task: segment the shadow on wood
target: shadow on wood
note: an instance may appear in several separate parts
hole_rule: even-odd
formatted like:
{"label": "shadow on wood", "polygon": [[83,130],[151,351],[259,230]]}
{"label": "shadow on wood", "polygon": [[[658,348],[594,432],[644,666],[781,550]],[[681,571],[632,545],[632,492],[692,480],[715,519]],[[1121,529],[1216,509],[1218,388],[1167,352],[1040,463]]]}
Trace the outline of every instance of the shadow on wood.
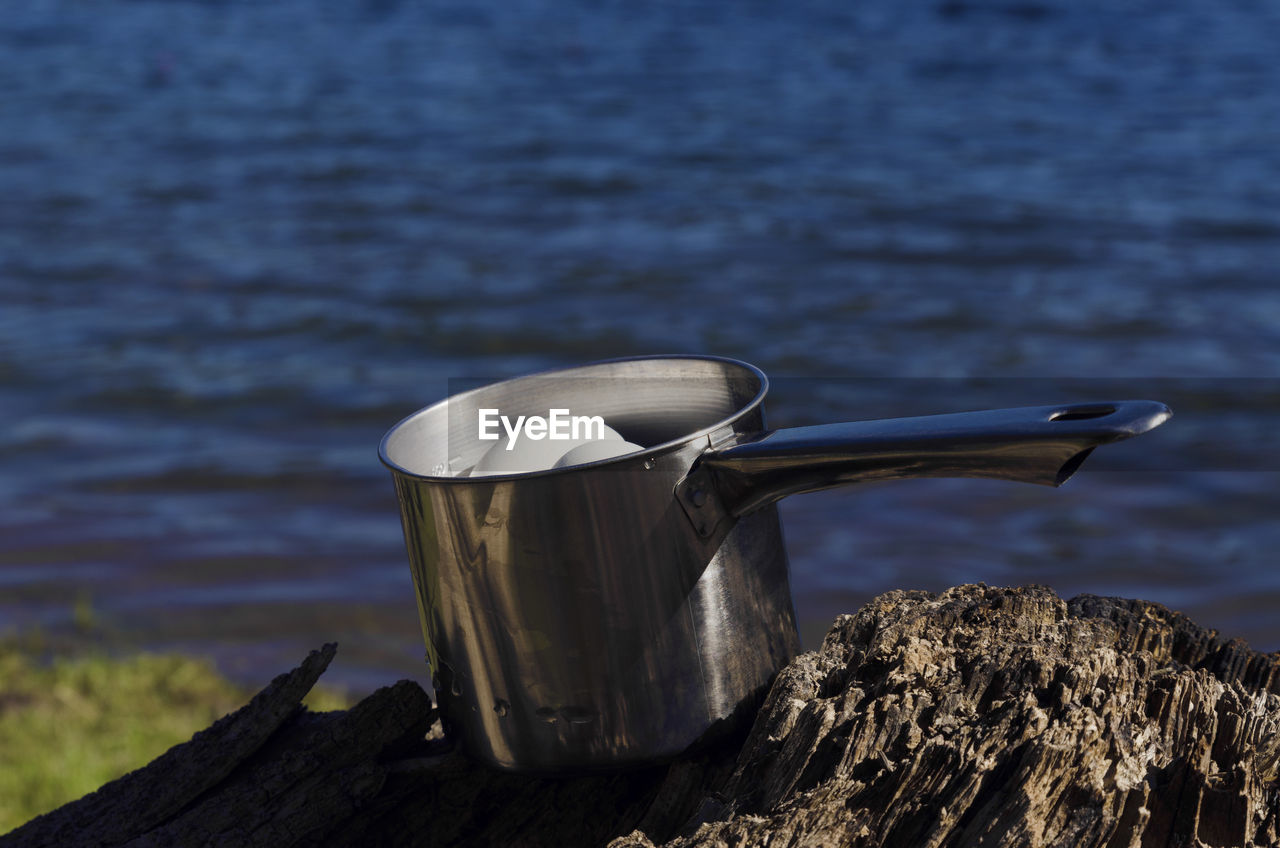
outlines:
{"label": "shadow on wood", "polygon": [[408,680],[380,690],[346,712],[313,714],[298,706],[336,650],[329,644],[263,690],[249,704],[146,766],[1,838],[0,846],[347,845],[605,845],[623,848],[675,845],[821,844],[863,846],[1235,846],[1280,844],[1280,655],[1265,655],[1199,627],[1184,616],[1148,602],[1082,596],[1066,603],[1046,588],[996,589],[976,584],[941,593],[891,592],[835,623],[819,651],[800,656],[778,675],[749,732],[668,765],[618,774],[541,778],[495,773],[448,749],[426,693]]}

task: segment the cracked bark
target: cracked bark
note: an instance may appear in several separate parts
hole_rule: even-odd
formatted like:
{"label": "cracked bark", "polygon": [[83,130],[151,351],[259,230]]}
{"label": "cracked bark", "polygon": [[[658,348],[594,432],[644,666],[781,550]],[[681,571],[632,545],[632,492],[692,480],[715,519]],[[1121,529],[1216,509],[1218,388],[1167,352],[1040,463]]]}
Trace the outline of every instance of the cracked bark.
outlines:
{"label": "cracked bark", "polygon": [[296,705],[332,655],[331,645],[276,681],[244,708],[131,775],[0,838],[0,846],[75,845],[610,845],[614,848],[810,844],[862,846],[1259,846],[1280,844],[1280,655],[1256,653],[1154,603],[1084,596],[1065,602],[1045,588],[997,589],[978,585],[937,593],[893,592],[836,621],[820,650],[800,656],[779,674],[749,731],[668,765],[617,774],[540,778],[490,772],[448,748],[422,689],[407,681],[381,690],[345,713],[302,713]]}

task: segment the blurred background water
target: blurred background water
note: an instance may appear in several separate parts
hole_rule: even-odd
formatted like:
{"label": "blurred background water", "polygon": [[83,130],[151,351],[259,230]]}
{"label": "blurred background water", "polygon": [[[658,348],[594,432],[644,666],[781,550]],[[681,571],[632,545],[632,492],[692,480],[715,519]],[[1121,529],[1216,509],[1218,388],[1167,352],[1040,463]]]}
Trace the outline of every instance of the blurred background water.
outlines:
{"label": "blurred background water", "polygon": [[0,20],[0,630],[74,633],[85,617],[134,645],[211,653],[230,674],[258,683],[327,639],[343,646],[331,677],[359,689],[426,672],[391,480],[375,457],[380,435],[402,416],[445,395],[450,378],[501,377],[620,355],[672,352],[735,355],[772,375],[771,422],[780,425],[1146,394],[1173,404],[1178,417],[1155,434],[1099,455],[1062,491],[979,481],[912,481],[803,496],[783,503],[798,610],[811,647],[832,619],[890,588],[940,588],[960,582],[1047,583],[1062,593],[1122,594],[1164,602],[1267,651],[1279,649],[1280,317],[1280,7],[1262,2],[1001,0],[635,4],[540,0],[261,2],[46,0],[14,5]]}

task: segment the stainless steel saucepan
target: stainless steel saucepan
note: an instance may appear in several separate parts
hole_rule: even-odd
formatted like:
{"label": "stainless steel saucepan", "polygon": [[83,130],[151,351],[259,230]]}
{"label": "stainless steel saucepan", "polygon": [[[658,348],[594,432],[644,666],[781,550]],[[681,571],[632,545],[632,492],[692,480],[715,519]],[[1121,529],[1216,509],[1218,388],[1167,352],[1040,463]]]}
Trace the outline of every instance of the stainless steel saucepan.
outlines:
{"label": "stainless steel saucepan", "polygon": [[[1171,416],[1167,406],[1153,401],[1123,401],[1012,409],[766,430],[762,406],[769,382],[762,371],[742,362],[714,357],[666,356],[609,361],[508,380],[449,397],[406,418],[386,433],[379,451],[395,482],[434,685],[447,729],[473,755],[503,769],[546,771],[625,766],[670,758],[732,721],[761,694],[773,676],[800,648],[776,501],[784,496],[862,481],[928,476],[981,477],[1054,485],[1064,482],[1096,446],[1147,432]],[[463,476],[492,446],[476,438],[482,409],[508,416],[547,416],[556,408],[599,417],[641,451],[613,459],[541,471],[491,476]]]}

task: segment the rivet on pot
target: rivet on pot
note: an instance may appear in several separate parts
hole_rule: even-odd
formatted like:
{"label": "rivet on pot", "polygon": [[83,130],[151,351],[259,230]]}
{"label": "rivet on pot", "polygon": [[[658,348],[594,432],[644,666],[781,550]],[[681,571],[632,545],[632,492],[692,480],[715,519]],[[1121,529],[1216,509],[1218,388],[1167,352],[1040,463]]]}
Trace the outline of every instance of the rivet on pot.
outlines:
{"label": "rivet on pot", "polygon": [[510,708],[509,702],[504,699],[498,699],[495,703],[493,708],[495,713],[501,718],[505,717],[509,714]]}
{"label": "rivet on pot", "polygon": [[592,722],[596,717],[596,712],[586,707],[572,706],[567,706],[562,708],[559,712],[560,717],[570,724],[586,724]]}

